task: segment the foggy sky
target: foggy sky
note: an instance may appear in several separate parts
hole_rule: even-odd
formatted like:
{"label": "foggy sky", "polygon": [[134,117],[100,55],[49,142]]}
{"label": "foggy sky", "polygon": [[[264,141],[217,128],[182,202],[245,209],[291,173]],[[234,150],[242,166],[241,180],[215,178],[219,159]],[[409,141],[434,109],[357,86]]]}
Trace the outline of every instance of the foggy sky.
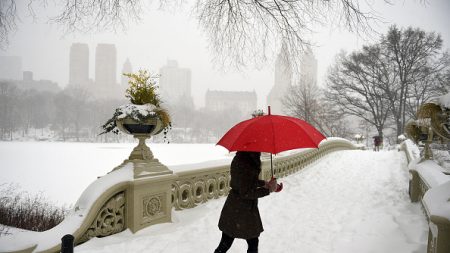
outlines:
{"label": "foggy sky", "polygon": [[[23,71],[33,71],[35,79],[47,79],[55,81],[62,87],[67,86],[69,75],[69,55],[70,45],[75,42],[85,43],[89,44],[90,70],[90,78],[94,79],[95,48],[98,43],[115,43],[117,51],[117,71],[121,71],[126,58],[130,59],[134,71],[140,68],[147,69],[155,73],[159,72],[159,68],[166,64],[167,60],[177,60],[180,67],[190,68],[192,72],[192,93],[196,107],[204,106],[204,97],[207,89],[218,90],[233,90],[256,91],[258,98],[258,108],[265,108],[267,95],[273,85],[274,75],[274,61],[268,62],[264,68],[260,70],[249,68],[241,72],[228,70],[224,72],[213,65],[212,60],[212,55],[208,48],[207,38],[198,28],[196,19],[190,15],[189,8],[172,12],[152,10],[148,11],[140,23],[131,25],[127,31],[107,32],[92,34],[83,34],[79,33],[64,35],[60,27],[46,23],[51,11],[37,9],[37,13],[41,18],[34,20],[27,16],[24,1],[18,1],[21,21],[18,25],[18,30],[9,36],[10,44],[6,50],[0,50],[0,55],[13,55],[22,57]],[[435,31],[441,34],[445,48],[450,48],[450,0],[431,0],[424,4],[419,1],[393,1],[396,5],[390,5],[380,1],[373,0],[368,2],[383,20],[373,27],[380,33],[385,33],[390,25],[396,24],[400,27],[412,26],[421,28],[427,31]],[[363,45],[370,43],[370,37],[361,38],[342,29],[326,27],[316,27],[313,36],[313,41],[317,46],[312,49],[318,61],[318,83],[322,85],[328,68],[337,53],[341,50],[351,51],[359,48]],[[379,35],[373,34],[371,39],[378,40]],[[119,72],[116,81],[120,83]]]}

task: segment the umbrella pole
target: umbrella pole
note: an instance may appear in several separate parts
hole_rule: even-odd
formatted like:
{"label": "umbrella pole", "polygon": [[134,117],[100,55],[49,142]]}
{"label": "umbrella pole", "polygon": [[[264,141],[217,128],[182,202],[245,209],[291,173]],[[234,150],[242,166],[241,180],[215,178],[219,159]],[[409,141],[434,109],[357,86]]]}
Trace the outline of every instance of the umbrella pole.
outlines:
{"label": "umbrella pole", "polygon": [[273,178],[274,174],[273,170],[272,157],[272,152],[270,158],[271,165],[271,169],[272,177],[270,178]]}

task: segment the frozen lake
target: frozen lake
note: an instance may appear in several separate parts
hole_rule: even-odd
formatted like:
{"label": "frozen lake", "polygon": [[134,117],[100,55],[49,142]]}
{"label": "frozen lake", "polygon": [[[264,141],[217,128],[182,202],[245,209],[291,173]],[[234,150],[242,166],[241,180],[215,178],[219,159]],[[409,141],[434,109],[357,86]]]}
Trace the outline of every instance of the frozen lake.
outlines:
{"label": "frozen lake", "polygon": [[[87,186],[98,177],[107,173],[127,159],[133,148],[138,143],[78,143],[56,142],[0,142],[0,185],[12,183],[18,184],[22,190],[32,193],[40,192],[51,201],[59,205],[75,203],[80,195]],[[232,157],[225,148],[211,144],[160,144],[148,143],[155,157],[167,166],[196,163],[212,160],[230,159]]]}

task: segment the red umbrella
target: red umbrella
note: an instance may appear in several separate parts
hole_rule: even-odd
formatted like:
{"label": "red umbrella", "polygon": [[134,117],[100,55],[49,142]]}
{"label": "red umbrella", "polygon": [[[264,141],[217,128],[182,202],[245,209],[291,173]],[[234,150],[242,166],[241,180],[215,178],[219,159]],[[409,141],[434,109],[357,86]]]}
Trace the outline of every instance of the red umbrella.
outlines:
{"label": "red umbrella", "polygon": [[[317,148],[320,142],[326,137],[316,129],[305,121],[293,117],[277,115],[270,115],[270,106],[268,115],[256,117],[239,123],[233,127],[221,138],[217,144],[226,148],[230,151],[243,151],[268,152],[272,154],[276,154],[283,151],[301,148]],[[271,168],[273,177],[272,159],[271,155]]]}

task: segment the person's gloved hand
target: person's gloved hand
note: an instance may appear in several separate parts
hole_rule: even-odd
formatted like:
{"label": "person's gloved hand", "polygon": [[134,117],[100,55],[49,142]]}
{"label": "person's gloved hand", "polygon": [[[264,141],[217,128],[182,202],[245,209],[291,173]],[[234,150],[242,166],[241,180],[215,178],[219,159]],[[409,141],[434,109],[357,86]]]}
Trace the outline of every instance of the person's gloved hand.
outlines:
{"label": "person's gloved hand", "polygon": [[276,186],[275,192],[280,192],[283,188],[283,183],[277,184],[277,188]]}
{"label": "person's gloved hand", "polygon": [[267,182],[267,186],[269,187],[267,187],[271,193],[272,192],[275,191],[277,188],[277,182],[276,178],[271,178],[271,180]]}

